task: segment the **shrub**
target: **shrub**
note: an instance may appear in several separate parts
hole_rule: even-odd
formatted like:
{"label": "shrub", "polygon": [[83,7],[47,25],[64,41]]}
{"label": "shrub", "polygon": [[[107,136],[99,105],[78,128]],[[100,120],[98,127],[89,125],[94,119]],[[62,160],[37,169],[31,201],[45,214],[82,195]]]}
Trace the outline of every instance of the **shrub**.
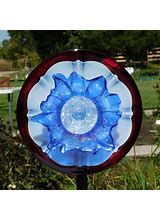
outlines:
{"label": "shrub", "polygon": [[160,176],[159,171],[160,163],[159,156],[155,157],[147,157],[132,159],[134,158],[125,158],[120,162],[112,168],[90,176],[90,183],[89,185],[90,189],[98,189],[96,190],[102,189],[106,190],[110,189],[115,190],[115,189],[122,190],[147,190],[160,189]]}
{"label": "shrub", "polygon": [[5,125],[2,119],[0,119],[0,177],[0,189],[70,189],[74,188],[74,183],[71,178],[63,174],[56,172],[44,165],[31,155],[31,154],[27,147],[23,143],[19,134],[15,127],[11,132],[10,128]]}
{"label": "shrub", "polygon": [[8,61],[4,59],[0,59],[0,71],[9,71],[13,70],[12,66],[12,62]]}
{"label": "shrub", "polygon": [[154,69],[150,69],[149,68],[145,69],[138,69],[134,72],[133,77],[136,79],[140,79],[144,80],[148,78],[145,77],[148,77],[152,79],[154,79],[155,76],[160,76],[160,69],[158,68]]}

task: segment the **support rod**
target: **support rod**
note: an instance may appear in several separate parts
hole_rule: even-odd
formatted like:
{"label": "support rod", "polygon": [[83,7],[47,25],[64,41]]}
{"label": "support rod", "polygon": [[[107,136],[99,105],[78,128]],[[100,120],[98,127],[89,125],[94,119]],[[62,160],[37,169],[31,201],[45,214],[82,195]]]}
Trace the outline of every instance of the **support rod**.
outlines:
{"label": "support rod", "polygon": [[80,175],[82,174],[76,176],[76,182],[77,190],[87,190],[88,188],[88,179],[87,175],[82,175],[84,174]]}
{"label": "support rod", "polygon": [[12,128],[12,97],[10,93],[8,93],[8,102],[9,114],[9,118],[10,128]]}

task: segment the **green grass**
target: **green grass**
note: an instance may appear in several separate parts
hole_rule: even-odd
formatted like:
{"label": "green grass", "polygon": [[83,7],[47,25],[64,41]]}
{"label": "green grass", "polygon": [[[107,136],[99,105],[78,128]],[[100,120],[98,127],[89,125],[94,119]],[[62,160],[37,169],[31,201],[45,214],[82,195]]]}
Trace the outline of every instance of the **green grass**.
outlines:
{"label": "green grass", "polygon": [[[9,121],[9,117],[8,106],[7,94],[0,94],[0,118],[2,118],[6,121],[4,122],[8,122]],[[18,97],[19,93],[17,92],[13,94],[12,110],[12,117],[14,121],[15,119],[15,113],[17,102]],[[19,87],[22,86],[23,82],[24,81],[20,81],[14,82],[15,81],[11,82],[11,86],[15,87]]]}
{"label": "green grass", "polygon": [[159,156],[154,156],[156,157],[147,157],[132,159],[134,158],[125,158],[122,160],[117,164],[111,168],[95,174],[89,176],[89,189],[106,190],[110,190],[108,189],[115,190],[113,189],[124,190],[153,190],[160,189],[160,172],[159,174],[160,163]]}
{"label": "green grass", "polygon": [[158,95],[155,90],[154,86],[155,86],[157,82],[158,84],[158,77],[151,77],[153,78],[148,77],[144,78],[144,76],[142,80],[138,79],[135,80],[135,82],[139,90],[141,97],[142,101],[143,109],[156,109],[158,106]]}

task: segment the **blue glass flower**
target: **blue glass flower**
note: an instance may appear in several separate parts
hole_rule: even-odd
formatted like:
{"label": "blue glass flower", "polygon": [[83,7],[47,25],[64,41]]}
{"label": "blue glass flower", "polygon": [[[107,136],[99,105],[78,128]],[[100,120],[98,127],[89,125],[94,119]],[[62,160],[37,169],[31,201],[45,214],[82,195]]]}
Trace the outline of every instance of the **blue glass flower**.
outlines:
{"label": "blue glass flower", "polygon": [[[94,164],[89,162],[88,158],[91,158],[95,159],[95,164],[100,162],[101,161],[100,157],[103,157],[102,153],[108,156],[112,154],[115,148],[114,141],[111,132],[113,127],[117,125],[118,121],[121,116],[121,112],[119,109],[121,101],[117,94],[109,93],[106,80],[103,76],[98,77],[91,80],[87,80],[73,71],[67,79],[63,74],[54,74],[53,77],[55,85],[48,96],[46,100],[41,102],[40,107],[42,113],[31,117],[31,121],[39,123],[47,128],[50,140],[48,145],[43,147],[43,149],[52,159],[58,158],[56,162],[59,162],[60,164],[67,165],[67,160],[70,160],[71,157],[74,162],[72,164],[79,166],[90,165]],[[65,162],[60,163],[63,157],[65,156]]]}

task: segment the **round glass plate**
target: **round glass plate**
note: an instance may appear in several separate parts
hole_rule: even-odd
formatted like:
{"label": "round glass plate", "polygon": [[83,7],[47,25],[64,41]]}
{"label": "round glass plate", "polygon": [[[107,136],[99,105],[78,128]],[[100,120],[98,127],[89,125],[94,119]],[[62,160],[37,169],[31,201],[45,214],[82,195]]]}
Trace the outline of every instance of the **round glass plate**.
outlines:
{"label": "round glass plate", "polygon": [[29,147],[35,156],[52,168],[65,173],[80,174],[88,174],[100,171],[116,163],[127,154],[133,145],[138,135],[140,129],[142,117],[142,110],[141,99],[137,88],[132,78],[129,73],[112,59],[100,53],[91,51],[81,50],[74,50],[62,53],[52,57],[42,63],[36,68],[32,72],[26,80],[20,92],[17,107],[17,119],[20,132],[25,142]]}

